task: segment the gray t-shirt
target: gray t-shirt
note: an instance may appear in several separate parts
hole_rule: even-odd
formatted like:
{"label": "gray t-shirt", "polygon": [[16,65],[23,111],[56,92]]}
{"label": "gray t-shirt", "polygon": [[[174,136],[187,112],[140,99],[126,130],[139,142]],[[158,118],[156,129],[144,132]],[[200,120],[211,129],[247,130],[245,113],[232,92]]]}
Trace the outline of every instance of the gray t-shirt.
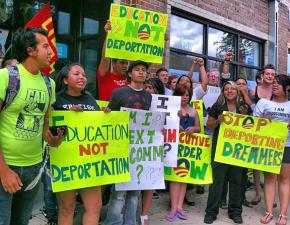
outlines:
{"label": "gray t-shirt", "polygon": [[139,91],[133,89],[128,86],[125,86],[125,87],[114,90],[108,106],[111,110],[115,111],[119,111],[121,107],[123,107],[137,109],[149,110],[151,104],[152,96],[144,90],[143,89]]}

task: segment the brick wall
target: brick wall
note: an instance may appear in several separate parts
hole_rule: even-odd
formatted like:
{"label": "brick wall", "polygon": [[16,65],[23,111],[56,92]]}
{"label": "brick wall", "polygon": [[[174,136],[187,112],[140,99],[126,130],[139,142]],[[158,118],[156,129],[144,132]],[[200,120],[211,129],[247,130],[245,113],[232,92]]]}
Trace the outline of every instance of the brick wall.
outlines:
{"label": "brick wall", "polygon": [[[268,33],[268,0],[257,0],[253,1],[243,0],[184,0],[170,0],[178,7],[184,8],[190,5],[207,11],[246,26],[264,33]],[[167,11],[167,0],[121,0],[122,4],[130,5],[134,7],[138,7],[155,11],[166,13]],[[168,65],[169,57],[169,53],[168,49],[165,52],[165,58],[163,64]],[[151,65],[151,72],[155,72],[161,65]],[[255,33],[250,34],[255,36]],[[167,42],[167,49],[169,47]]]}
{"label": "brick wall", "polygon": [[[178,6],[182,6],[181,8],[191,5],[223,17],[251,28],[258,31],[265,33],[269,32],[268,14],[269,12],[268,0],[256,0],[254,1],[242,0],[170,0]],[[288,7],[281,3],[279,5],[278,32],[279,44],[278,49],[279,53],[278,58],[278,72],[287,74],[287,52],[288,54],[287,44],[290,43],[290,26],[288,12]],[[121,3],[124,4],[165,13],[167,12],[167,0],[121,0]],[[153,65],[151,67],[151,72],[155,72],[161,65]],[[169,51],[167,48],[164,63],[169,60]],[[251,34],[255,36],[255,32]]]}
{"label": "brick wall", "polygon": [[287,66],[288,50],[287,43],[290,43],[290,29],[289,14],[288,16],[289,11],[287,6],[283,4],[280,3],[279,6],[278,28],[278,73],[288,74],[287,73]]}
{"label": "brick wall", "polygon": [[246,0],[210,0],[172,0],[178,2],[185,2],[193,5],[215,14],[242,24],[265,33],[268,33],[268,0],[250,0],[252,1]]}

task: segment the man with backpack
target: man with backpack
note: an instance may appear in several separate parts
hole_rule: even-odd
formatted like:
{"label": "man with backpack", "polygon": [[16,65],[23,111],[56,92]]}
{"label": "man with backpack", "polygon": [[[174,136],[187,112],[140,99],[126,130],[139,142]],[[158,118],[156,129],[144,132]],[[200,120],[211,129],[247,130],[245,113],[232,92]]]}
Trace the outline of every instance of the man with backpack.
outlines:
{"label": "man with backpack", "polygon": [[[62,138],[60,130],[57,136],[53,136],[49,130],[48,123],[48,111],[50,106],[55,100],[55,85],[52,80],[42,75],[40,71],[49,65],[51,51],[47,40],[48,32],[41,28],[33,28],[25,29],[21,28],[15,32],[13,39],[13,47],[16,59],[21,63],[16,66],[0,70],[0,167],[0,225],[28,225],[31,215],[33,207],[33,202],[38,190],[39,185],[34,181],[40,171],[42,159],[42,143],[44,138],[51,146],[56,146],[60,145]],[[31,183],[36,183],[36,185],[31,185]]]}

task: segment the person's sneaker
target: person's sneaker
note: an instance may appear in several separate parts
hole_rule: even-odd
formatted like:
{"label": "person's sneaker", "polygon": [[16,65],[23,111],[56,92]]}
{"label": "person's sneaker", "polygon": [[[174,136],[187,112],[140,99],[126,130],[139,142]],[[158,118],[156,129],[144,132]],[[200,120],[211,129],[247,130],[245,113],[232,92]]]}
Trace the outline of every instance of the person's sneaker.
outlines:
{"label": "person's sneaker", "polygon": [[216,217],[215,216],[205,215],[204,219],[204,223],[208,224],[212,224],[216,219]]}
{"label": "person's sneaker", "polygon": [[237,215],[235,216],[229,216],[229,218],[233,220],[233,222],[237,223],[238,224],[242,224],[243,222],[243,220],[241,216]]}

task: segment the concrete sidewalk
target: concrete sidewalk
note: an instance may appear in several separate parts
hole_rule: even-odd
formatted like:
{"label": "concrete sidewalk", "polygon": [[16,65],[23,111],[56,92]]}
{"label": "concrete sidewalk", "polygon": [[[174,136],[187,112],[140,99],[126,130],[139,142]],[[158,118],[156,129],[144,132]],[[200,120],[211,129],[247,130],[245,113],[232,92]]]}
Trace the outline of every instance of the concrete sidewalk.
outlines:
{"label": "concrete sidewalk", "polygon": [[[207,198],[207,190],[206,193],[202,195],[194,194],[194,197],[196,205],[194,206],[187,206],[185,203],[185,209],[189,211],[190,219],[186,221],[178,220],[178,219],[174,222],[171,223],[165,220],[164,218],[168,210],[169,197],[169,193],[159,193],[159,199],[154,199],[152,208],[149,217],[150,221],[150,225],[198,225],[203,224],[204,212],[206,204]],[[261,224],[259,221],[261,216],[264,215],[265,211],[263,199],[260,203],[252,208],[243,207],[243,220],[245,225],[257,225]],[[232,220],[227,217],[227,210],[220,209],[220,211],[217,220],[212,224],[216,225],[220,225],[235,224]],[[43,216],[39,210],[38,210],[28,225],[46,225],[46,220]],[[268,224],[274,225],[279,213],[279,205],[274,211],[274,219]],[[247,198],[251,200],[254,195],[254,190],[248,190],[247,193]],[[75,225],[81,225],[80,215],[77,215],[75,219]],[[288,217],[290,221],[290,207],[288,207]],[[278,202],[278,198],[276,195],[276,202]],[[290,224],[289,222],[286,224]]]}

